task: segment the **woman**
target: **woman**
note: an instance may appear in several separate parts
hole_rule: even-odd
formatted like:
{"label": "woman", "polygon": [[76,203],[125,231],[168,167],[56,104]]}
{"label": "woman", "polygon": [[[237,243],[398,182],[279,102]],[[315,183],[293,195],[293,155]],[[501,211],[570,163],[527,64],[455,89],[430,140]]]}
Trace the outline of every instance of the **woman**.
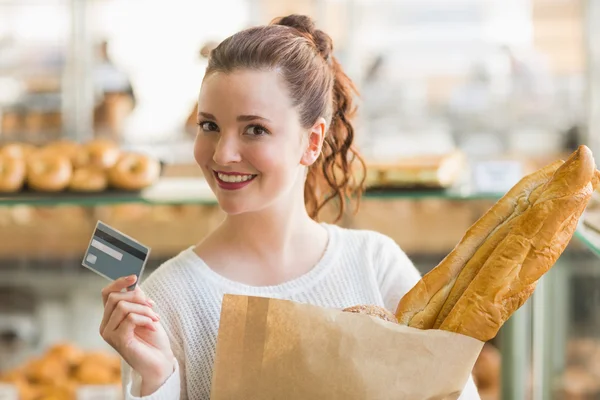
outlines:
{"label": "woman", "polygon": [[[352,108],[352,84],[332,55],[332,39],[316,28],[308,17],[292,15],[278,20],[269,25],[245,30],[227,39],[212,52],[198,100],[198,131],[194,151],[196,160],[227,216],[220,226],[201,242],[166,262],[145,281],[142,289],[122,293],[136,278],[115,281],[103,290],[105,312],[100,330],[103,338],[119,352],[127,364],[124,374],[126,398],[171,399],[209,399],[211,381],[222,296],[227,293],[283,298],[328,307],[340,308],[360,304],[376,304],[394,311],[399,300],[420,278],[419,273],[393,240],[375,232],[344,229],[314,221],[318,212],[326,202],[321,195],[325,189],[335,194],[341,205],[351,190],[353,162],[362,163],[353,149],[354,132],[350,120]],[[479,399],[471,380],[463,398]]]}

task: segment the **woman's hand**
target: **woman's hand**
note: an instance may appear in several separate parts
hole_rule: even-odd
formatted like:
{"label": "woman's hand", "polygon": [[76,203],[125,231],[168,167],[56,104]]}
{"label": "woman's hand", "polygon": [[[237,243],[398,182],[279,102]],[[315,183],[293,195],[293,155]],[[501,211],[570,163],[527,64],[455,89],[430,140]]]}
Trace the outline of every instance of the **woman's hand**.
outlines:
{"label": "woman's hand", "polygon": [[153,309],[154,303],[143,292],[138,285],[134,290],[121,292],[136,282],[136,275],[116,280],[102,290],[102,295],[104,306],[104,314],[100,329],[100,333],[104,340],[116,350],[134,371],[142,377],[142,396],[155,392],[169,377],[173,373],[175,366],[175,360],[167,334],[159,322],[160,318]]}

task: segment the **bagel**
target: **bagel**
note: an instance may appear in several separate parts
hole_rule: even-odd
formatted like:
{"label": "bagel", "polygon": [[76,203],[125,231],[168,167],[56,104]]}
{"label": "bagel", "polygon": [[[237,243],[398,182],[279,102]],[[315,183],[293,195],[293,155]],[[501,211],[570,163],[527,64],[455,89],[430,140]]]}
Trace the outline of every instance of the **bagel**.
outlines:
{"label": "bagel", "polygon": [[115,188],[125,190],[140,190],[153,184],[160,177],[161,167],[159,161],[146,155],[135,153],[124,153],[113,167],[109,169],[109,183]]}
{"label": "bagel", "polygon": [[58,192],[67,188],[71,180],[72,174],[72,165],[67,156],[49,151],[38,151],[34,156],[29,158],[27,164],[27,183],[30,189],[38,191],[49,192]]}
{"label": "bagel", "polygon": [[108,179],[106,171],[102,168],[91,166],[76,168],[73,173],[69,186],[69,190],[77,192],[100,192],[105,190],[108,186]]}
{"label": "bagel", "polygon": [[51,151],[56,152],[60,154],[66,155],[73,163],[76,161],[78,156],[81,151],[81,145],[75,142],[66,139],[62,139],[51,143],[42,148],[46,151]]}
{"label": "bagel", "polygon": [[111,168],[118,160],[121,154],[121,151],[117,145],[111,141],[100,139],[95,139],[82,146],[76,156],[73,163],[76,168],[91,166],[107,169]]}
{"label": "bagel", "polygon": [[22,143],[10,143],[5,145],[0,148],[0,155],[6,155],[17,158],[21,158],[25,159],[29,156],[35,151],[37,150],[37,147],[30,144]]}
{"label": "bagel", "polygon": [[5,154],[0,154],[0,192],[7,193],[12,193],[20,191],[24,184],[26,177],[26,163],[23,158],[15,157]]}

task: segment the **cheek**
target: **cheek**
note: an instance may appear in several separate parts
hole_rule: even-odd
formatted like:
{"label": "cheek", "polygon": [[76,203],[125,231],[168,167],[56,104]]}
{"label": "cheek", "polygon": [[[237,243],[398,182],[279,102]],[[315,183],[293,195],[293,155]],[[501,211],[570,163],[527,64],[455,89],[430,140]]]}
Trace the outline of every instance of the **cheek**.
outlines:
{"label": "cheek", "polygon": [[282,177],[291,173],[298,164],[297,155],[285,146],[283,146],[279,143],[270,143],[266,146],[263,142],[263,145],[257,146],[249,150],[245,157],[248,162],[259,172],[266,175],[268,174],[273,177],[278,176]]}
{"label": "cheek", "polygon": [[211,143],[199,134],[196,138],[194,148],[194,157],[196,161],[200,167],[204,168],[208,162],[212,157]]}

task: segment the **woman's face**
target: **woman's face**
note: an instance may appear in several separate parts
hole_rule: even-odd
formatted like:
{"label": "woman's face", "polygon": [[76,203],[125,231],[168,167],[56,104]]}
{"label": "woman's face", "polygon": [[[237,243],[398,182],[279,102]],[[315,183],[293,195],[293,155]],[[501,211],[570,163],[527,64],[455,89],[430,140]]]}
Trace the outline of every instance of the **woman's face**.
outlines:
{"label": "woman's face", "polygon": [[[198,116],[199,127],[195,145],[195,158],[215,194],[222,209],[230,215],[262,210],[278,202],[291,202],[291,196],[302,196],[302,190],[294,190],[304,185],[304,166],[314,162],[320,151],[323,133],[316,142],[314,132],[324,130],[324,122],[315,125],[316,129],[305,129],[300,124],[298,112],[292,105],[283,82],[276,72],[243,70],[231,73],[212,73],[205,78],[199,95]],[[313,148],[318,141],[319,149]]]}

